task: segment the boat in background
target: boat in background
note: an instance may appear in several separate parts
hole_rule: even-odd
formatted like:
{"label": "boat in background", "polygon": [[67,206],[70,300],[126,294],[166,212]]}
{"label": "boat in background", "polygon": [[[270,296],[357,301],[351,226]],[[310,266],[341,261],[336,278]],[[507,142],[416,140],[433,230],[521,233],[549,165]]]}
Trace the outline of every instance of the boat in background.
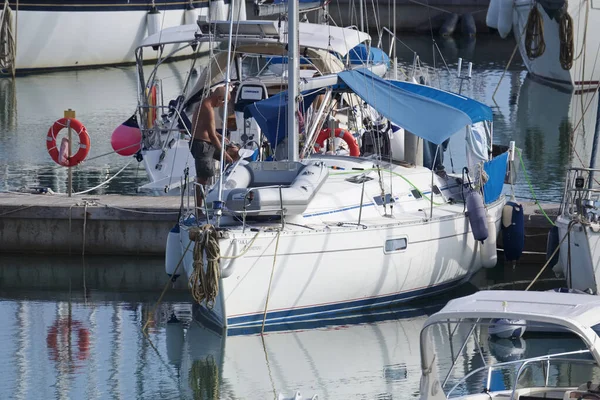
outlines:
{"label": "boat in background", "polygon": [[600,44],[599,26],[600,18],[600,10],[589,1],[581,0],[491,0],[486,20],[489,27],[497,29],[502,38],[506,38],[512,29],[516,39],[521,57],[527,69],[531,74],[548,82],[570,90],[597,90],[600,78],[600,67],[598,63],[598,48]]}
{"label": "boat in background", "polygon": [[[201,44],[223,44],[229,40],[229,21],[214,21],[208,24],[199,18],[198,23],[167,29],[145,39],[136,51],[138,62],[138,119],[143,138],[139,155],[148,175],[150,182],[140,187],[139,191],[156,191],[168,193],[195,179],[195,168],[185,168],[195,164],[189,149],[191,137],[191,119],[198,104],[210,91],[226,82],[228,57],[226,51],[214,51],[208,65],[196,79],[190,73],[182,88],[173,95],[173,88],[162,84],[164,60],[174,57],[187,48]],[[230,69],[233,91],[227,124],[229,139],[252,151],[261,148],[264,135],[255,118],[243,111],[250,105],[284,91],[287,87],[288,57],[284,56],[287,43],[287,25],[285,21],[248,20],[235,23],[234,31],[235,49],[232,54]],[[370,47],[371,36],[352,28],[344,28],[320,24],[300,23],[299,45],[303,48],[299,84],[302,90],[309,90],[337,83],[336,73],[343,71],[348,64],[354,67],[367,67],[379,76],[383,76],[389,69],[389,58],[379,49]],[[142,67],[143,54],[149,49],[165,45],[180,45],[179,51],[163,56],[149,74]],[[223,125],[220,113],[216,117],[217,126]]]}
{"label": "boat in background", "polygon": [[[0,7],[0,72],[10,75],[45,71],[60,68],[78,68],[135,63],[134,51],[144,38],[166,28],[195,23],[199,17],[211,20],[228,19],[229,5],[222,0],[208,2],[196,0],[162,0],[158,2],[145,0],[116,0],[99,2],[79,0],[60,2],[44,0],[5,0]],[[234,11],[234,20],[246,20],[245,2],[241,1]],[[145,60],[156,59],[160,54],[173,50],[171,45],[158,51],[146,52]],[[199,48],[197,52],[205,52],[209,49],[207,43]]]}
{"label": "boat in background", "polygon": [[[441,310],[427,319],[420,333],[421,367],[420,400],[455,399],[471,400],[498,399],[540,399],[544,398],[563,399],[597,399],[598,376],[600,357],[598,329],[600,325],[600,301],[599,297],[582,294],[524,291],[502,291],[488,290],[452,300]],[[524,320],[528,324],[524,339],[508,340],[491,338],[485,341],[489,328],[498,320]],[[533,341],[526,337],[531,332]]]}

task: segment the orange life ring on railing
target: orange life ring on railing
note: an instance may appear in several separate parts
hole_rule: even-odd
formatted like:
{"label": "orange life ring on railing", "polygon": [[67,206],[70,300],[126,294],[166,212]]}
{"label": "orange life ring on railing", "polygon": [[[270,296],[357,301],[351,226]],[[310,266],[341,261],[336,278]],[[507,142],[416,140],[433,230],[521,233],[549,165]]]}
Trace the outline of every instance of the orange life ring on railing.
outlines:
{"label": "orange life ring on railing", "polygon": [[[90,150],[90,138],[86,128],[81,122],[73,118],[61,118],[55,122],[49,130],[47,136],[47,146],[48,152],[55,163],[68,167],[72,167],[81,163],[87,156]],[[67,123],[72,128],[79,137],[79,149],[72,157],[65,157],[65,160],[60,160],[60,154],[56,144],[57,135],[63,128],[67,127]]]}
{"label": "orange life ring on railing", "polygon": [[[350,152],[350,156],[358,157],[360,154],[360,150],[357,142],[353,135],[347,130],[340,128],[335,128],[335,136],[343,140],[347,143]],[[320,131],[315,143],[315,150],[318,151],[325,146],[323,145],[327,139],[330,138],[331,128],[327,128]]]}
{"label": "orange life ring on railing", "polygon": [[[76,355],[78,360],[82,361],[88,358],[90,346],[90,335],[88,329],[85,328],[81,322],[73,320],[69,318],[58,319],[48,330],[47,339],[47,345],[50,351],[52,360],[57,361],[61,358],[60,353],[61,349],[65,347],[59,345],[59,339],[67,343],[71,342],[71,335],[75,332],[77,339],[77,347]],[[72,354],[71,349],[65,349],[71,354]]]}
{"label": "orange life ring on railing", "polygon": [[149,109],[147,116],[147,127],[150,128],[153,126],[157,116],[157,88],[154,83],[147,92]]}

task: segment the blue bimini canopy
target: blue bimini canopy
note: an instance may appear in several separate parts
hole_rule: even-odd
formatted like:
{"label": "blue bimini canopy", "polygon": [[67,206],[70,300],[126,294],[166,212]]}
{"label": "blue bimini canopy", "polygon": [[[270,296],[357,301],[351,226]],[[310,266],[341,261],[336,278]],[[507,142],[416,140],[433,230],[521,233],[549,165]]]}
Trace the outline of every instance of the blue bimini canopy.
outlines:
{"label": "blue bimini canopy", "polygon": [[491,109],[483,104],[464,96],[421,85],[404,82],[383,80],[366,69],[351,70],[338,73],[339,79],[367,103],[393,123],[422,138],[439,145],[455,133],[466,126],[485,120],[491,121],[493,117]]}
{"label": "blue bimini canopy", "polygon": [[[287,135],[287,104],[288,100],[287,91],[285,91],[266,99],[252,104],[246,107],[244,113],[246,114],[249,112],[256,121],[274,149]],[[306,115],[306,111],[314,101],[316,97],[324,92],[324,89],[320,90],[313,90],[302,92],[303,98],[299,105],[299,110],[303,117]]]}

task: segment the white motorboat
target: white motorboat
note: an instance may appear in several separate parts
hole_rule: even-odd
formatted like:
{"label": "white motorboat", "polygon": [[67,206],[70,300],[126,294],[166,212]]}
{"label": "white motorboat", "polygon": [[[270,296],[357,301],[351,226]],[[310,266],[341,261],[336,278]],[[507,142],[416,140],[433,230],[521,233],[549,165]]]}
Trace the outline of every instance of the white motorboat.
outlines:
{"label": "white motorboat", "polygon": [[[598,371],[600,358],[598,328],[600,321],[600,299],[595,296],[567,293],[519,291],[481,291],[472,295],[452,300],[440,311],[428,318],[421,331],[420,340],[422,374],[420,388],[420,399],[542,399],[597,399]],[[552,340],[536,341],[536,348],[525,344],[524,339],[519,339],[512,344],[505,339],[490,342],[488,351],[485,347],[484,340],[489,328],[497,319],[522,320],[527,321],[528,331],[538,327],[548,335],[554,335]],[[556,334],[566,338],[567,342],[558,341]],[[544,342],[548,347],[544,349],[539,348]]]}

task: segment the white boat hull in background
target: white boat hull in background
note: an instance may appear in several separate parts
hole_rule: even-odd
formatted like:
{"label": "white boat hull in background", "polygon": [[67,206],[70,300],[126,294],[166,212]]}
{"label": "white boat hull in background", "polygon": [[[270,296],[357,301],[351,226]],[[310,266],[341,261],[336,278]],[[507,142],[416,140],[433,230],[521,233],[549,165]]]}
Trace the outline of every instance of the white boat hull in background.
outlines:
{"label": "white boat hull in background", "polygon": [[521,57],[527,69],[530,73],[551,83],[573,90],[589,90],[597,88],[600,77],[600,63],[598,63],[598,48],[600,44],[600,9],[592,6],[588,1],[576,0],[568,1],[568,12],[573,20],[573,39],[574,49],[573,64],[570,70],[563,69],[560,62],[560,51],[559,24],[556,19],[551,19],[541,5],[537,5],[543,17],[543,32],[545,44],[545,52],[539,57],[532,60],[528,59],[525,43],[527,21],[530,11],[535,3],[528,0],[515,0],[513,7],[513,32],[518,43]]}
{"label": "white boat hull in background", "polygon": [[[591,289],[594,294],[599,294],[598,282],[600,281],[600,266],[597,261],[600,260],[600,225],[597,223],[592,223],[588,225],[584,225],[577,223],[570,229],[570,237],[562,241],[559,252],[561,268],[569,288],[584,291]],[[569,224],[571,220],[560,214],[556,220],[556,224],[559,230],[559,240],[562,240],[569,231]],[[571,267],[569,272],[569,264]]]}
{"label": "white boat hull in background", "polygon": [[[265,325],[275,327],[298,322],[310,323],[318,320],[335,319],[348,313],[399,303],[451,289],[464,282],[482,267],[479,243],[475,241],[467,217],[463,213],[431,221],[409,224],[399,221],[380,226],[334,228],[319,230],[298,229],[281,233],[278,242],[276,232],[260,232],[245,255],[222,265],[223,273],[218,297],[212,310],[205,309],[207,318],[217,325],[245,333],[260,331],[264,316],[271,273],[273,277],[266,313]],[[229,238],[220,240],[221,255],[238,255],[257,233],[248,229],[245,234],[238,230]],[[389,238],[408,238],[406,250],[387,253],[384,247]],[[498,233],[504,197],[488,206],[488,213],[495,219]],[[193,254],[191,245],[183,261],[187,278],[193,271]],[[181,234],[182,251],[189,246],[189,230],[182,225]]]}
{"label": "white boat hull in background", "polygon": [[[41,10],[12,10],[12,25],[16,34],[16,71],[23,73],[59,68],[74,68],[135,63],[134,51],[144,38],[153,32],[152,22],[148,22],[148,11],[142,10],[112,11],[46,11],[44,4],[38,5]],[[182,9],[171,9],[163,10],[157,5],[160,14],[154,20],[159,29],[195,23],[198,17],[206,17],[209,12],[209,6],[199,7],[192,12],[184,10],[187,1],[181,5]],[[159,51],[145,51],[144,58],[148,60],[156,59]],[[199,53],[209,51],[209,43],[202,43]],[[191,55],[191,49],[187,48],[178,56]],[[165,46],[163,55],[174,49],[174,46]],[[229,5],[223,5],[224,9],[221,13],[228,13]]]}

